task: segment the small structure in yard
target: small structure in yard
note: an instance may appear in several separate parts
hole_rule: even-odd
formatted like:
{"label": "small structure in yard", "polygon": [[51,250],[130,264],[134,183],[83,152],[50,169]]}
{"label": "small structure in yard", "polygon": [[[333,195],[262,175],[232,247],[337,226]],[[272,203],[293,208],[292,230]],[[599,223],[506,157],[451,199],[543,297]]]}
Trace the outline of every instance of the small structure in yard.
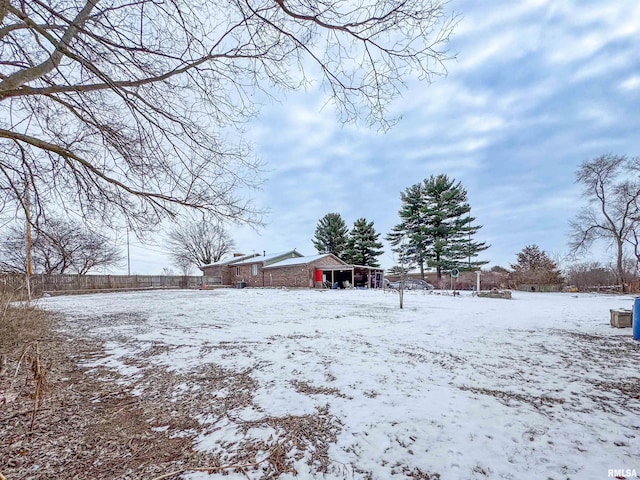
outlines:
{"label": "small structure in yard", "polygon": [[203,272],[203,284],[204,288],[212,286],[283,287],[331,288],[335,285],[340,288],[354,287],[381,288],[383,284],[383,270],[379,268],[353,265],[349,265],[338,257],[329,253],[310,256],[304,256],[295,250],[266,255],[253,254],[249,255],[238,255],[229,259],[200,267]]}
{"label": "small structure in yard", "polygon": [[486,291],[479,291],[477,294],[478,297],[488,298],[492,298],[511,299],[512,295],[510,290],[503,290],[494,289]]}
{"label": "small structure in yard", "polygon": [[628,328],[632,327],[632,310],[628,309],[610,309],[610,322],[611,326],[618,328]]}

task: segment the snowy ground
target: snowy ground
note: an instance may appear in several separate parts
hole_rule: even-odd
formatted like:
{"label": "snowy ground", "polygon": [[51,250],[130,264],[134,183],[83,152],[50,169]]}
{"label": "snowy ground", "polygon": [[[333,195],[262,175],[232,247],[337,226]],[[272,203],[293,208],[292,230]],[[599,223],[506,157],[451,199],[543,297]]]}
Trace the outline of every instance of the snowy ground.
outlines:
{"label": "snowy ground", "polygon": [[[397,293],[359,290],[339,291],[232,289],[211,291],[173,291],[57,297],[42,300],[42,307],[66,314],[69,334],[97,337],[105,342],[106,356],[95,359],[77,359],[84,366],[116,370],[136,395],[152,394],[154,378],[161,371],[174,376],[166,398],[177,405],[198,397],[195,432],[171,431],[172,425],[154,425],[175,435],[195,434],[199,449],[219,455],[222,460],[238,462],[242,450],[251,451],[255,461],[286,440],[286,468],[279,478],[372,478],[473,479],[606,479],[610,469],[640,470],[640,342],[632,341],[631,330],[609,327],[609,308],[632,308],[632,296],[515,293],[511,300],[407,292],[404,310],[399,310]],[[190,473],[184,479],[217,478],[203,473]],[[261,478],[266,471],[259,469],[247,473],[252,478]],[[238,473],[224,478],[247,478]]]}

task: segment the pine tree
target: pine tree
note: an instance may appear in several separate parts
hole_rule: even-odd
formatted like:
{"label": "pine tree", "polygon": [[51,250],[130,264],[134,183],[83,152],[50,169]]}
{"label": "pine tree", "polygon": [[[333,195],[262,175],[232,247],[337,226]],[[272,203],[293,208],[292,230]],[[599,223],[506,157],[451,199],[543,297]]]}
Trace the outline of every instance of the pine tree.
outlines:
{"label": "pine tree", "polygon": [[558,284],[563,283],[563,279],[556,263],[544,252],[537,245],[533,244],[525,247],[521,252],[517,254],[517,263],[510,266],[513,270],[512,278],[516,283],[539,284]]}
{"label": "pine tree", "polygon": [[424,180],[421,184],[410,186],[401,196],[402,204],[399,214],[402,222],[395,226],[387,238],[404,260],[418,265],[424,279],[424,266],[435,268],[440,279],[443,271],[448,271],[454,268],[461,270],[476,270],[487,261],[472,261],[472,258],[488,248],[485,242],[476,242],[471,239],[482,226],[472,224],[475,218],[470,216],[470,206],[467,200],[467,193],[460,183],[442,174]]}
{"label": "pine tree", "polygon": [[382,245],[378,240],[380,234],[376,233],[373,222],[369,222],[364,218],[359,218],[354,224],[354,226],[349,235],[344,260],[350,264],[377,267],[381,266],[377,261],[377,257],[383,254]]}
{"label": "pine tree", "polygon": [[429,240],[424,235],[420,227],[424,221],[423,209],[424,207],[423,188],[422,184],[416,184],[401,192],[401,198],[402,206],[399,212],[401,223],[394,227],[391,233],[387,235],[386,239],[395,247],[394,250],[399,256],[399,263],[408,268],[415,265],[419,265],[422,278],[424,279],[424,268],[427,258],[427,252],[429,245]]}
{"label": "pine tree", "polygon": [[339,213],[329,213],[320,219],[316,228],[314,237],[312,241],[318,253],[332,253],[341,259],[344,255],[348,239],[348,228]]}

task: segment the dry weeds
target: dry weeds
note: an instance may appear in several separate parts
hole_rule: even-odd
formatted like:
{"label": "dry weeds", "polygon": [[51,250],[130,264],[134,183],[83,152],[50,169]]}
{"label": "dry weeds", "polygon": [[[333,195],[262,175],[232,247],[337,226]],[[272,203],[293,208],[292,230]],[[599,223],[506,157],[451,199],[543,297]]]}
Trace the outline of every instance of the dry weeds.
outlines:
{"label": "dry weeds", "polygon": [[[185,465],[184,456],[192,452],[189,437],[173,438],[153,430],[148,420],[155,407],[132,395],[130,391],[101,380],[77,367],[71,358],[79,353],[100,351],[101,345],[72,342],[51,332],[48,328],[54,319],[37,324],[31,319],[27,322],[18,321],[1,332],[4,339],[7,331],[11,331],[12,341],[3,346],[11,376],[4,375],[0,380],[0,423],[0,471],[9,479],[82,478],[141,478],[164,470],[171,464]],[[30,339],[26,347],[19,347],[21,337]],[[27,330],[16,329],[17,325],[30,325]]]}
{"label": "dry weeds", "polygon": [[[265,479],[274,479],[285,473],[296,473],[294,462],[304,459],[319,472],[326,472],[329,464],[328,450],[340,429],[339,423],[325,407],[310,415],[265,418],[249,422],[234,418],[232,412],[251,406],[256,386],[251,370],[232,372],[210,364],[204,364],[185,375],[145,363],[149,356],[170,351],[171,347],[156,344],[148,354],[128,359],[127,363],[141,368],[144,373],[133,385],[112,370],[100,367],[80,367],[84,362],[106,356],[101,343],[83,337],[71,338],[55,333],[53,327],[60,320],[34,309],[12,312],[0,326],[1,351],[7,361],[0,383],[0,474],[11,480],[63,478],[68,479],[170,479],[190,471],[254,473]],[[242,441],[227,445],[217,453],[204,453],[195,449],[195,438],[225,419],[235,422],[245,435]],[[271,429],[274,433],[269,440],[258,440],[246,434],[252,429]],[[214,393],[225,390],[226,395],[218,397]]]}

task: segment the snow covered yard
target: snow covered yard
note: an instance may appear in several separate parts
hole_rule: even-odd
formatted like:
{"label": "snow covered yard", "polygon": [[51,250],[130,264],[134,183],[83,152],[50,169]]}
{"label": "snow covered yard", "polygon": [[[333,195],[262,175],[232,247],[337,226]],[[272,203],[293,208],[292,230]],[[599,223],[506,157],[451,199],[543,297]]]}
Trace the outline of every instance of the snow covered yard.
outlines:
{"label": "snow covered yard", "polygon": [[[633,300],[630,296],[515,293],[512,300],[406,292],[404,310],[399,310],[397,294],[362,290],[340,291],[232,289],[210,291],[173,291],[57,297],[42,300],[43,308],[66,314],[65,331],[71,336],[97,337],[104,342],[105,354],[96,358],[76,358],[79,363],[97,373],[112,372],[133,394],[169,403],[192,418],[191,429],[176,428],[170,418],[158,418],[152,426],[172,436],[193,435],[198,449],[217,456],[222,464],[250,464],[268,457],[258,468],[228,475],[224,478],[277,478],[552,479],[606,479],[610,469],[640,470],[640,342],[632,341],[631,330],[609,327],[609,308],[631,308]],[[217,478],[201,471],[182,476],[191,479]]]}

